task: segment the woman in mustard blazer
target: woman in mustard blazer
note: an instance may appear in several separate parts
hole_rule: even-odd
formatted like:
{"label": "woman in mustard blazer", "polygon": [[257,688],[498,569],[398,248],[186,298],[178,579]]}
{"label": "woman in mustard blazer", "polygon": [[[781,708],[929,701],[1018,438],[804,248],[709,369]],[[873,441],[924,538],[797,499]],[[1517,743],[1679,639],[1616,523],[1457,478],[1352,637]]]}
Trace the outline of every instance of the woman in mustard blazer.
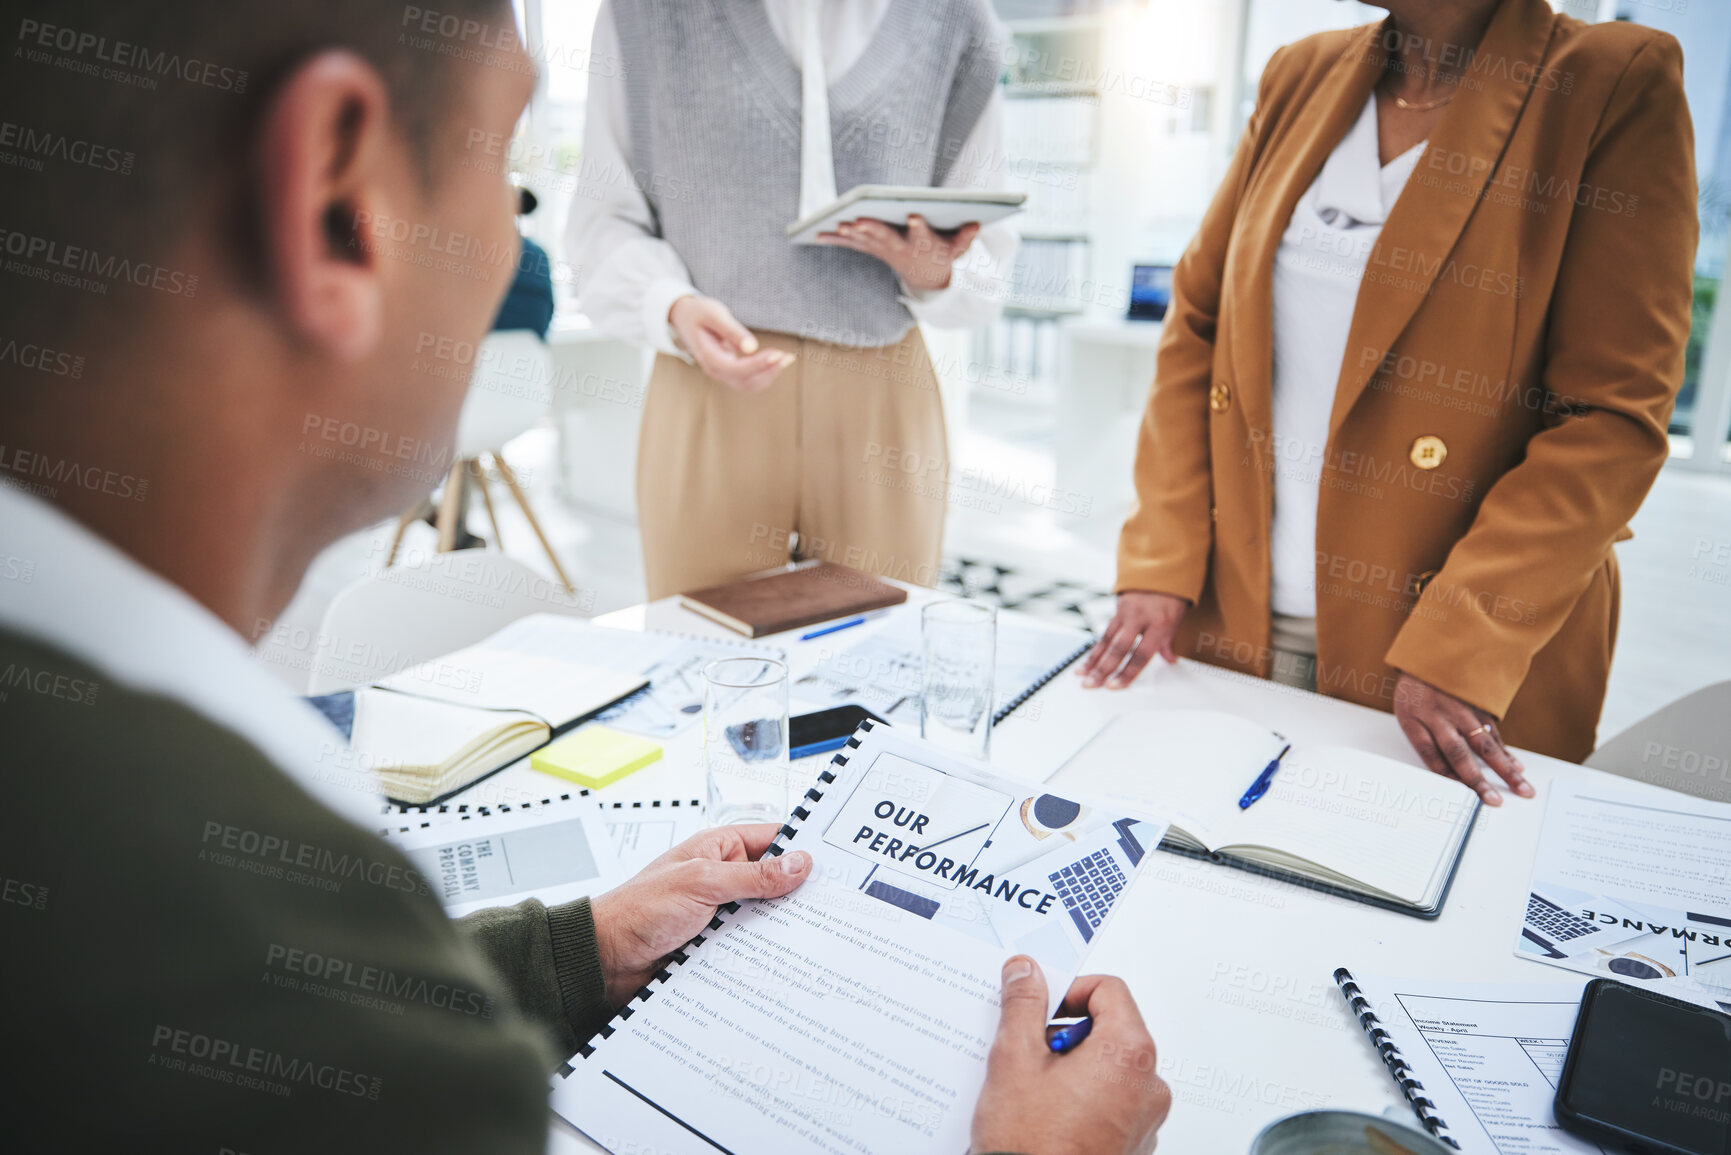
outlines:
{"label": "woman in mustard blazer", "polygon": [[[1384,24],[1312,36],[1276,52],[1262,75],[1257,106],[1199,231],[1179,263],[1136,457],[1137,502],[1120,535],[1116,617],[1080,672],[1092,684],[1128,685],[1153,654],[1192,657],[1390,711],[1431,769],[1460,776],[1493,805],[1501,799],[1480,763],[1524,796],[1532,793],[1506,743],[1578,762],[1593,749],[1618,620],[1618,574],[1613,552],[1667,456],[1667,424],[1683,374],[1697,227],[1691,129],[1675,39],[1628,23],[1586,25],[1537,0],[1389,0]],[[1307,544],[1314,515],[1314,566],[1297,586],[1290,559]],[[1332,261],[1351,279],[1344,298],[1314,273]],[[1309,608],[1315,617],[1281,615],[1270,596]]]}

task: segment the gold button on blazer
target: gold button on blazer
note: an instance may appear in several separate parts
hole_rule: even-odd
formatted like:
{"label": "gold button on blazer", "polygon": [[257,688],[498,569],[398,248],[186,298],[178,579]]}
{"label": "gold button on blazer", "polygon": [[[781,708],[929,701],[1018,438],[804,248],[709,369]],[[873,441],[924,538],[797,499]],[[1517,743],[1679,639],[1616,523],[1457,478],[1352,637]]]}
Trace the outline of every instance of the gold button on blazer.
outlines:
{"label": "gold button on blazer", "polygon": [[[1322,453],[1316,539],[1318,690],[1333,696],[1392,710],[1395,679],[1404,670],[1498,716],[1509,743],[1577,761],[1592,751],[1615,637],[1619,593],[1613,547],[1667,458],[1667,423],[1682,379],[1697,229],[1692,141],[1679,46],[1671,36],[1627,23],[1584,25],[1538,0],[1504,0],[1372,250],[1363,276]],[[1271,375],[1272,261],[1296,203],[1360,113],[1384,67],[1386,24],[1311,36],[1276,53],[1262,75],[1257,106],[1199,231],[1178,265],[1136,458],[1137,501],[1120,537],[1117,589],[1174,593],[1195,603],[1179,635],[1179,653],[1265,676],[1270,669]]]}

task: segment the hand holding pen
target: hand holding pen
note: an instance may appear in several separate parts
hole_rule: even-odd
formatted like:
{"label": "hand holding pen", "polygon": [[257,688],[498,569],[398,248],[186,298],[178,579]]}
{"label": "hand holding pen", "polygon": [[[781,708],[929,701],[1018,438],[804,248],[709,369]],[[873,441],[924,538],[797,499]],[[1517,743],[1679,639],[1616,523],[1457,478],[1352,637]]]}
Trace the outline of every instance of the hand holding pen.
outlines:
{"label": "hand holding pen", "polygon": [[1004,965],[1000,1026],[989,1055],[987,1075],[973,1119],[971,1151],[1081,1151],[1089,1155],[1132,1155],[1148,1150],[1153,1134],[1170,1110],[1171,1091],[1157,1073],[1155,1046],[1126,985],[1119,978],[1097,975],[1079,977],[1071,986],[1058,1014],[1086,1017],[1087,1031],[1077,1032],[1080,1023],[1059,1029],[1078,1036],[1059,1054],[1047,1037],[1048,992],[1043,975],[1032,959],[1018,954]]}
{"label": "hand holding pen", "polygon": [[1055,1028],[1048,1039],[1048,1045],[1051,1051],[1057,1054],[1063,1054],[1073,1049],[1091,1034],[1093,1023],[1092,1017],[1084,1016],[1077,1021]]}

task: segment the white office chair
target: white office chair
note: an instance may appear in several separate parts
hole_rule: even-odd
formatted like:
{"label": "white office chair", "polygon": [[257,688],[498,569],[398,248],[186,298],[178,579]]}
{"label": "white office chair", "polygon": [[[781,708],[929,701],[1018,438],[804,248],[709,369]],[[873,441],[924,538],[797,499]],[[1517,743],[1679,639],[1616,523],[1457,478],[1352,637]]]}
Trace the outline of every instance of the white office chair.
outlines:
{"label": "white office chair", "polygon": [[555,583],[516,560],[489,551],[469,550],[436,555],[425,565],[390,568],[350,584],[334,597],[321,623],[306,692],[312,696],[364,684],[477,642],[517,619],[539,611],[585,616],[579,602]]}
{"label": "white office chair", "polygon": [[1649,715],[1604,743],[1585,760],[1585,765],[1617,775],[1635,779],[1715,801],[1731,802],[1731,680],[1695,691]]}
{"label": "white office chair", "polygon": [[467,507],[468,482],[472,480],[482,496],[495,536],[495,544],[504,547],[491,496],[484,459],[488,459],[522,510],[561,582],[574,595],[575,589],[552,548],[521,487],[501,452],[504,443],[537,425],[551,409],[555,367],[550,349],[538,335],[526,330],[506,330],[487,334],[477,352],[470,387],[459,419],[453,463],[435,509],[430,501],[419,503],[401,516],[386,564],[392,564],[408,525],[432,511],[440,552],[455,550]]}

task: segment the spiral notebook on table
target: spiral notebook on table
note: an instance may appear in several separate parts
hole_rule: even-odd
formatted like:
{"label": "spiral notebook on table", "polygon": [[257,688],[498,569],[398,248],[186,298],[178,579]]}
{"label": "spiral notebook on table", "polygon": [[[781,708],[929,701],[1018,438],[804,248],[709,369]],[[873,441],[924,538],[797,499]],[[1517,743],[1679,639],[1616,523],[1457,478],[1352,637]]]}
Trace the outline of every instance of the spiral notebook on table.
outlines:
{"label": "spiral notebook on table", "polygon": [[1422,1126],[1442,1142],[1473,1155],[1600,1155],[1603,1148],[1563,1131],[1555,1121],[1552,1104],[1576,1018],[1584,982],[1508,984],[1396,979],[1367,975],[1360,978],[1343,966],[1333,976],[1359,1026],[1365,1032]]}
{"label": "spiral notebook on table", "polygon": [[[795,680],[790,691],[801,700],[830,705],[858,704],[894,723],[918,724],[923,675],[921,621],[917,606],[893,611],[880,628],[861,640],[822,653],[813,669]],[[998,616],[994,673],[993,725],[1001,723],[1053,679],[1092,648],[1096,638],[1086,630],[1009,611]]]}
{"label": "spiral notebook on table", "polygon": [[1124,809],[1002,776],[897,730],[867,722],[817,778],[767,853],[807,850],[815,860],[806,884],[783,899],[728,904],[554,1076],[554,1111],[611,1150],[690,1155],[771,1150],[796,1155],[849,1151],[869,1155],[914,1155],[963,1150],[997,1022],[1001,966],[1014,952],[1032,955],[1045,972],[1053,1010],[1110,923],[1165,826]]}

